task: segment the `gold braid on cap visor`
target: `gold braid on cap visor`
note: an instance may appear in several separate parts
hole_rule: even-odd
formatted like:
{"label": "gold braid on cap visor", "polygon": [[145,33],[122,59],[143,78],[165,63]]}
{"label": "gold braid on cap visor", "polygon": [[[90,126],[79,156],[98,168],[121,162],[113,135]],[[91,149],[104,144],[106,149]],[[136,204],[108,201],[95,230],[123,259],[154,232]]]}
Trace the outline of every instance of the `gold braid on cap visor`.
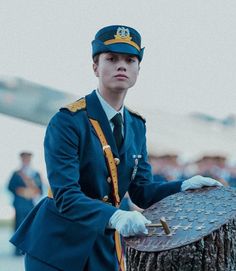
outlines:
{"label": "gold braid on cap visor", "polygon": [[134,47],[139,51],[140,51],[140,47],[134,42],[132,41],[128,38],[114,38],[116,39],[111,39],[104,42],[105,45],[109,45],[117,43],[124,43],[129,44]]}

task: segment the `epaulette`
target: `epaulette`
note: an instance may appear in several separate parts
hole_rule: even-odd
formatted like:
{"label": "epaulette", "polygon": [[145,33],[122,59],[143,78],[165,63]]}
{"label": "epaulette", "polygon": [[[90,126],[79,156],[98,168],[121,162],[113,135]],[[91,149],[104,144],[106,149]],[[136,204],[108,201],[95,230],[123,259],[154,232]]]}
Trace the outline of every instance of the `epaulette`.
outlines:
{"label": "epaulette", "polygon": [[62,107],[68,109],[69,111],[74,113],[78,111],[86,108],[86,102],[85,98],[82,98],[78,100],[65,106],[66,107]]}
{"label": "epaulette", "polygon": [[140,118],[145,122],[146,122],[146,119],[141,115],[137,112],[132,110],[131,109],[126,107],[129,112],[134,115]]}

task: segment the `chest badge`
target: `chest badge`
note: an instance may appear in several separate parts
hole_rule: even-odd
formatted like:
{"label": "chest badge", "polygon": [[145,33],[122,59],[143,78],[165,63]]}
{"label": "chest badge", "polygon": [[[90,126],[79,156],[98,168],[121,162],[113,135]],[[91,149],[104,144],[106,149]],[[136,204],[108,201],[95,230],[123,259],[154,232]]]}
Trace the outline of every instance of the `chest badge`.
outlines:
{"label": "chest badge", "polygon": [[140,158],[141,160],[142,156],[143,155],[138,154],[140,155],[133,155],[132,157],[134,160],[134,166],[133,171],[131,177],[131,181],[132,181],[134,180],[137,173],[139,161]]}

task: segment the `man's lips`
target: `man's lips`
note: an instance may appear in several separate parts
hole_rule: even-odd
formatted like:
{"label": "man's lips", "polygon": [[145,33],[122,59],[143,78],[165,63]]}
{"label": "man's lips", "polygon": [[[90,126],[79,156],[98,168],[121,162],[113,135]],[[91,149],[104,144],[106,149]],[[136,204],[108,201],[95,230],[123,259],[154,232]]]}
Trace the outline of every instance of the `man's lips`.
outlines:
{"label": "man's lips", "polygon": [[120,78],[128,78],[126,75],[122,74],[118,74],[113,77]]}

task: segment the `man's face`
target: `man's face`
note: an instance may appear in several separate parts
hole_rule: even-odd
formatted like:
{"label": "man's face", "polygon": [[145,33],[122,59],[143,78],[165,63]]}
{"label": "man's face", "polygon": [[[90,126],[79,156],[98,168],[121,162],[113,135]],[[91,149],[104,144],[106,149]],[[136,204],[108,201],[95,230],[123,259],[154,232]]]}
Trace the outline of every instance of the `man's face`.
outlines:
{"label": "man's face", "polygon": [[23,156],[22,158],[21,156],[22,165],[25,166],[29,166],[31,162],[31,156]]}
{"label": "man's face", "polygon": [[132,55],[113,53],[102,53],[99,57],[98,63],[95,63],[93,67],[95,74],[99,80],[99,88],[105,90],[113,91],[118,92],[129,89],[131,87],[135,84],[139,71],[139,62],[137,57]]}

